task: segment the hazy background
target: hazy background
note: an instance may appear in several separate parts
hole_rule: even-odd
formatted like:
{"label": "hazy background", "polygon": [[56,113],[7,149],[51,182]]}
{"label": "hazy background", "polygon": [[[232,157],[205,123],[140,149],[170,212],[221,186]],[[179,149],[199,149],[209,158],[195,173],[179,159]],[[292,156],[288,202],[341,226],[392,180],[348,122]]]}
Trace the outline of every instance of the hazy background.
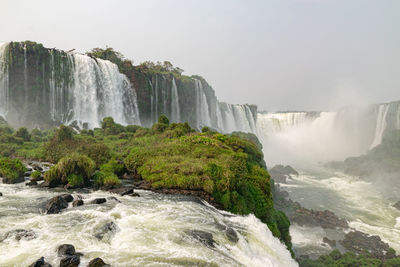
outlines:
{"label": "hazy background", "polygon": [[112,46],[137,64],[145,60],[160,61],[168,60],[185,70],[185,74],[198,74],[206,78],[214,88],[220,100],[233,103],[253,103],[265,110],[326,110],[345,105],[400,100],[400,0],[262,0],[258,1],[244,0],[174,0],[112,1],[98,0],[72,1],[39,0],[13,1],[0,0],[0,41],[16,41],[31,40],[43,43],[46,47],[55,47],[67,50],[74,48],[81,52],[85,52],[94,47]]}

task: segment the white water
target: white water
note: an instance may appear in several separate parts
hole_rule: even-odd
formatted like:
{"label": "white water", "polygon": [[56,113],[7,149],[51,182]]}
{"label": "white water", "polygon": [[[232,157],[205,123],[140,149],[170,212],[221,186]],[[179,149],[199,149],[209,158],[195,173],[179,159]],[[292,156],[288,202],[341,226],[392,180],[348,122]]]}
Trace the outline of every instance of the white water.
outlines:
{"label": "white water", "polygon": [[[56,194],[53,192],[28,188],[23,185],[0,185],[0,190],[4,195],[0,200],[0,237],[11,230],[20,229],[33,230],[37,236],[36,240],[17,240],[9,238],[0,243],[0,266],[26,266],[42,256],[56,267],[60,259],[56,255],[56,246],[65,243],[73,244],[84,255],[81,259],[81,265],[85,267],[91,258],[100,257],[113,266],[297,266],[284,246],[273,236],[266,226],[253,216],[237,216],[217,210],[209,206],[190,201],[184,197],[161,195],[139,190],[141,197],[117,196],[121,203],[111,200],[101,205],[86,205],[75,208],[71,207],[59,214],[53,215],[40,214],[39,208],[49,198]],[[199,230],[211,233],[217,244],[214,248],[208,247],[187,233],[192,230]],[[104,235],[102,239],[95,237],[103,225],[110,222],[117,224],[117,232]],[[224,232],[227,227],[234,229],[240,239],[237,243],[230,242]],[[108,197],[113,195],[100,191],[95,193],[81,194],[87,201],[96,197]]]}
{"label": "white water", "polygon": [[207,100],[207,98],[202,85],[201,81],[197,79],[195,79],[196,93],[196,109],[197,125],[197,129],[201,129],[204,126],[211,126],[211,119],[209,111],[209,106]]}
{"label": "white water", "polygon": [[371,149],[375,147],[381,143],[384,131],[386,127],[386,117],[389,109],[389,105],[387,105],[381,104],[383,105],[379,105],[378,110],[377,121],[376,125],[375,136],[370,148]]}
{"label": "white water", "polygon": [[[288,180],[288,184],[281,184],[282,189],[289,192],[291,200],[300,202],[304,207],[320,210],[328,209],[334,212],[340,217],[346,218],[349,222],[350,227],[363,232],[373,235],[379,235],[386,242],[397,251],[400,252],[400,229],[397,223],[400,216],[400,211],[391,206],[397,201],[397,197],[400,192],[399,187],[391,187],[390,191],[384,190],[378,185],[374,183],[361,180],[357,177],[353,177],[340,173],[333,173],[326,170],[315,170],[303,172],[300,176],[293,176]],[[328,230],[320,228],[316,229],[308,227],[300,227],[294,224],[291,230],[291,234],[294,234],[293,242],[294,246],[301,250],[304,246],[308,249],[317,249],[327,250],[322,245],[322,237],[332,235]]]}
{"label": "white water", "polygon": [[[69,54],[74,63],[74,85],[72,89],[73,107],[73,117],[71,121],[76,120],[79,122],[88,122],[90,128],[98,127],[102,119],[109,116],[113,117],[116,122],[123,124],[127,124],[131,122],[138,124],[138,116],[136,100],[136,96],[127,91],[132,91],[130,83],[126,76],[120,73],[116,65],[108,61],[100,59],[95,60],[87,56],[78,54]],[[127,101],[131,106],[126,108],[133,109],[131,112],[127,112],[123,101]]]}
{"label": "white water", "polygon": [[9,96],[8,83],[9,79],[8,74],[8,66],[6,63],[5,53],[6,53],[8,47],[8,43],[1,43],[0,46],[0,116],[6,117],[8,110],[8,100]]}
{"label": "white water", "polygon": [[175,80],[175,78],[174,77],[172,81],[171,96],[171,117],[172,121],[177,122],[181,122],[180,115],[179,96]]}

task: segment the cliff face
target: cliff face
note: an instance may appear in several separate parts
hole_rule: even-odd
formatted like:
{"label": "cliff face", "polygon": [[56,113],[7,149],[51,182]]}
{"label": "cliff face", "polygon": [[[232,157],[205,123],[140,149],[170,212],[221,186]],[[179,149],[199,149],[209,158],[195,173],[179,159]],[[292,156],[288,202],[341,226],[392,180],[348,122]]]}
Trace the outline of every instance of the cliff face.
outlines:
{"label": "cliff face", "polygon": [[161,114],[165,114],[174,122],[187,122],[193,127],[201,129],[204,125],[225,132],[239,131],[256,132],[256,106],[246,105],[235,105],[218,102],[213,89],[202,77],[196,76],[189,77],[170,71],[159,71],[152,69],[144,69],[139,66],[124,69],[109,61],[91,56],[83,55],[46,48],[36,43],[28,41],[24,42],[13,42],[0,45],[0,115],[4,116],[13,126],[25,126],[31,128],[37,127],[46,128],[60,124],[75,124],[81,127],[98,127],[101,120],[107,116],[111,116],[120,124],[139,124],[145,126],[151,126]]}

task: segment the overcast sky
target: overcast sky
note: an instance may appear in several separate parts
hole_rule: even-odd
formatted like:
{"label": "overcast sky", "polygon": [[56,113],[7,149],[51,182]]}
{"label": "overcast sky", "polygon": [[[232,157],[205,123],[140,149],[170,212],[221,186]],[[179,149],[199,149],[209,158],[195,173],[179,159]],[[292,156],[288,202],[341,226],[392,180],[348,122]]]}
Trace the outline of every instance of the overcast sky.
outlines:
{"label": "overcast sky", "polygon": [[62,49],[76,49],[83,53],[94,47],[110,46],[122,53],[136,64],[147,60],[158,61],[168,60],[185,70],[187,75],[198,74],[202,76],[213,86],[219,99],[231,103],[253,103],[265,110],[326,110],[353,103],[357,104],[400,100],[400,0],[394,0],[223,0],[151,0],[135,1],[71,0],[67,1],[41,0],[32,1],[0,0],[0,41],[14,41],[31,40],[43,43],[47,47],[56,47]]}

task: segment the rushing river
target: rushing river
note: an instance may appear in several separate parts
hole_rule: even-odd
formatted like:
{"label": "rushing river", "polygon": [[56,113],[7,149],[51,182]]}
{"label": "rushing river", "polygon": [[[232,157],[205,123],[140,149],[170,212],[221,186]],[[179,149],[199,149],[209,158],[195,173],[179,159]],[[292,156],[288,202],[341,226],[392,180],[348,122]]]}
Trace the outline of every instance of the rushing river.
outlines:
{"label": "rushing river", "polygon": [[[399,200],[399,189],[395,187],[387,188],[380,187],[376,182],[368,182],[355,177],[333,172],[323,169],[314,169],[312,170],[302,171],[299,176],[293,176],[287,180],[287,184],[281,184],[282,189],[289,192],[290,198],[294,201],[298,201],[303,207],[319,210],[323,210],[327,209],[332,211],[340,217],[348,219],[350,227],[363,232],[374,235],[378,235],[386,242],[398,252],[400,252],[400,211],[392,206],[395,202]],[[290,229],[295,249],[299,252],[311,255],[325,253],[331,249],[321,241],[323,237],[327,236],[331,239],[335,239],[339,237],[337,231],[327,230],[317,227],[300,227],[296,225],[292,225]]]}
{"label": "rushing river", "polygon": [[[0,184],[0,191],[3,195],[0,199],[0,240],[4,238],[8,232],[18,229],[32,230],[36,238],[23,238],[18,241],[12,237],[7,238],[0,242],[0,266],[27,266],[42,256],[54,266],[58,266],[59,260],[56,250],[58,245],[68,243],[74,245],[77,251],[83,253],[80,266],[85,266],[93,258],[100,257],[106,262],[115,266],[298,266],[290,254],[277,238],[273,237],[267,226],[252,215],[246,216],[238,216],[218,210],[206,204],[186,197],[158,194],[145,191],[138,191],[141,197],[119,196],[100,191],[89,193],[80,193],[86,203],[97,197],[109,198],[106,203],[100,205],[88,204],[78,207],[70,207],[59,214],[51,215],[42,214],[42,210],[47,200],[59,193],[53,191],[28,188],[24,184],[8,185]],[[204,243],[190,233],[200,231],[211,233],[216,243],[214,247]],[[229,228],[235,230],[239,242],[230,241],[226,233]],[[114,225],[112,231],[104,225]],[[110,199],[114,195],[120,202]]]}

